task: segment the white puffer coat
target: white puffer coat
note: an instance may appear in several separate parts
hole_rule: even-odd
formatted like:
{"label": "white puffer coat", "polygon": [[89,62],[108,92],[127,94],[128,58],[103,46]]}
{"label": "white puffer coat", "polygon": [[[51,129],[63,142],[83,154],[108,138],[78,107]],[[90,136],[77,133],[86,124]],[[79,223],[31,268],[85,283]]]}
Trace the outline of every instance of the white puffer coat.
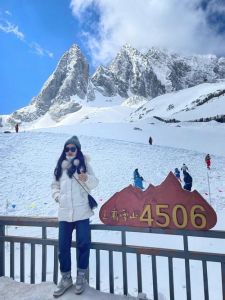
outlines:
{"label": "white puffer coat", "polygon": [[[51,186],[52,190],[52,196],[55,201],[59,203],[58,218],[59,221],[63,221],[72,222],[80,220],[88,219],[93,215],[93,211],[90,209],[88,201],[88,195],[86,191],[79,185],[83,185],[85,189],[89,192],[93,189],[98,185],[98,180],[95,176],[93,171],[91,167],[87,161],[87,157],[85,157],[85,162],[87,170],[87,175],[88,177],[86,182],[79,181],[79,184],[73,177],[69,178],[67,174],[67,169],[71,166],[71,162],[65,159],[62,163],[62,175],[58,181],[56,181],[55,176],[53,182]],[[78,173],[73,174],[78,181]]]}

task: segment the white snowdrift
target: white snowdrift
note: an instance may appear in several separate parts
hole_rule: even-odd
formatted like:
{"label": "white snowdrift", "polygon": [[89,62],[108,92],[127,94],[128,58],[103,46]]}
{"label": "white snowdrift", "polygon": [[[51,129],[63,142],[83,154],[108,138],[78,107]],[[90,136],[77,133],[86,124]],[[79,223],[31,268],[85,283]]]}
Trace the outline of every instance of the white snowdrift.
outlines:
{"label": "white snowdrift", "polygon": [[[17,282],[7,277],[0,277],[0,299],[5,300],[14,300],[18,299],[23,300],[51,300],[56,299],[52,296],[54,289],[57,287],[52,283],[48,282],[44,282],[40,284],[30,284]],[[86,290],[82,295],[75,295],[73,287],[67,291],[64,295],[59,298],[61,300],[73,300],[77,299],[82,300],[91,300],[89,299],[98,300],[131,300],[138,299],[130,296],[127,297],[125,296],[114,295],[100,292],[88,286]]]}

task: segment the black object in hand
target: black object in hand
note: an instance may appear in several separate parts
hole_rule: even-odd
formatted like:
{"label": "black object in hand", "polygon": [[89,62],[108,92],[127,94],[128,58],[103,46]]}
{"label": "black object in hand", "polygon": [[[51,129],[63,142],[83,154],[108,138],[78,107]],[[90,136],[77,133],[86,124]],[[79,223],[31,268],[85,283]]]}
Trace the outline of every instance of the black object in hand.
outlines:
{"label": "black object in hand", "polygon": [[96,208],[97,208],[98,205],[95,199],[89,194],[88,193],[88,197],[89,205],[92,210]]}

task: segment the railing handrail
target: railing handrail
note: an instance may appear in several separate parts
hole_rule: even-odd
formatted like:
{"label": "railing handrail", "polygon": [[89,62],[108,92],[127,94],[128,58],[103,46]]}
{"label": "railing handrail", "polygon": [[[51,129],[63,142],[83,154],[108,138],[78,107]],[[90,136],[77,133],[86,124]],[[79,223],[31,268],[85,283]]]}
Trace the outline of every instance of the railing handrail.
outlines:
{"label": "railing handrail", "polygon": [[[185,263],[186,294],[187,299],[191,299],[191,283],[190,260],[202,261],[202,268],[205,300],[209,300],[209,292],[207,268],[207,261],[220,263],[221,269],[222,294],[225,299],[225,264],[225,255],[224,251],[214,253],[198,251],[193,251],[189,249],[189,237],[212,238],[225,239],[225,231],[213,230],[206,231],[194,230],[148,228],[121,226],[112,226],[100,224],[91,224],[91,230],[116,231],[120,233],[120,243],[96,242],[91,242],[91,249],[95,251],[96,284],[96,289],[101,290],[100,283],[100,266],[101,262],[100,255],[101,250],[108,251],[110,293],[114,293],[114,273],[113,253],[118,252],[122,254],[123,292],[127,296],[128,290],[127,254],[136,255],[138,292],[142,292],[142,268],[141,255],[151,256],[152,272],[152,279],[154,299],[158,299],[157,268],[156,257],[168,257],[168,277],[170,289],[170,299],[174,299],[174,291],[173,258],[183,259]],[[24,282],[25,278],[25,244],[30,244],[30,282],[35,284],[35,245],[40,245],[42,249],[42,281],[46,281],[47,246],[53,246],[54,251],[53,266],[53,281],[57,284],[58,276],[58,239],[47,236],[47,227],[58,227],[58,219],[50,217],[6,216],[0,216],[0,276],[5,276],[5,243],[9,243],[10,269],[10,277],[14,278],[15,274],[15,244],[20,243],[20,281]],[[135,245],[127,244],[127,233],[146,233],[164,235],[173,235],[182,239],[183,249],[173,249]],[[7,226],[14,226],[21,227],[26,226],[42,228],[42,233],[40,237],[28,236],[14,236],[8,233]],[[72,240],[72,247],[76,247],[76,242]]]}
{"label": "railing handrail", "polygon": [[[149,228],[134,227],[128,226],[116,226],[100,224],[90,224],[92,230],[107,230],[114,231],[131,232],[150,233],[161,234],[190,236],[197,237],[224,238],[225,240],[225,231],[219,230],[193,230],[173,229]],[[58,219],[54,217],[33,217],[25,216],[27,217],[21,216],[10,216],[0,216],[0,225],[22,226],[45,227],[58,227]]]}

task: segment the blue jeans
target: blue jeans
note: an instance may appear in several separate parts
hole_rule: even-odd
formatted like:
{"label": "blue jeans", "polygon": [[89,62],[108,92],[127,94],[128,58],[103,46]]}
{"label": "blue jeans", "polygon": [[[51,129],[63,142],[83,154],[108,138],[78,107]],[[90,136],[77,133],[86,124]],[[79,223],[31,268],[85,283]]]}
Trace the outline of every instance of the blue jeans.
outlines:
{"label": "blue jeans", "polygon": [[89,219],[81,220],[79,221],[71,222],[59,221],[59,251],[58,256],[60,264],[60,272],[67,272],[71,271],[71,251],[72,233],[75,227],[76,229],[76,248],[77,268],[83,269],[87,269],[89,264],[90,247],[91,241],[91,236],[89,220]]}

